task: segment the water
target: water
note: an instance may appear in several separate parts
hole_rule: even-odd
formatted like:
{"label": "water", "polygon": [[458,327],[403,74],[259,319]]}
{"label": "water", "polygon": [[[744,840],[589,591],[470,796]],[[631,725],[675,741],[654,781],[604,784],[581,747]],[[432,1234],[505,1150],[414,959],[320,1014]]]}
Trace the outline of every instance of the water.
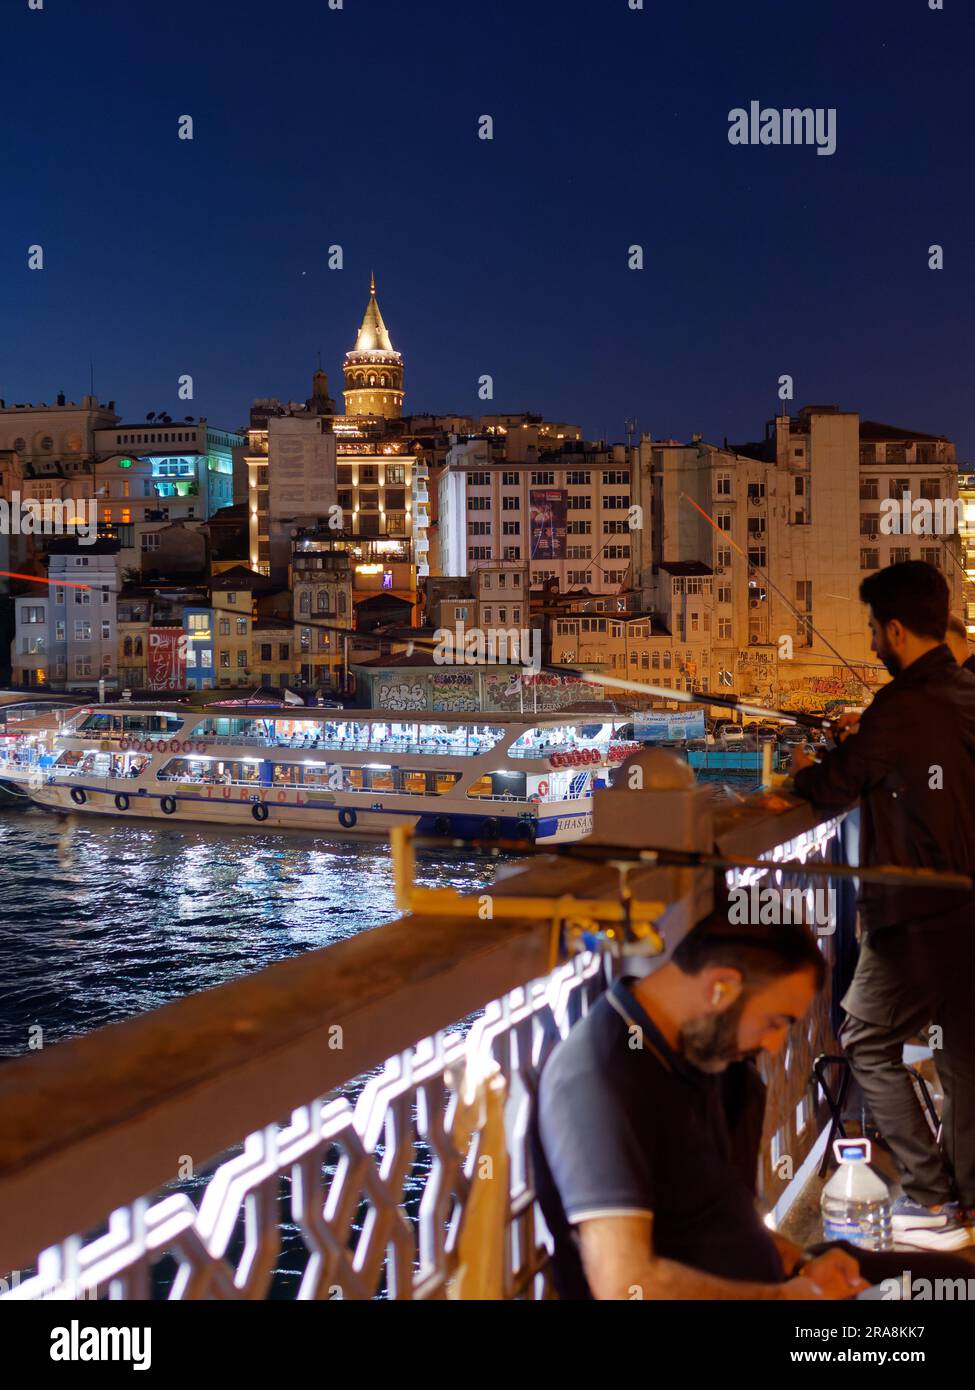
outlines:
{"label": "water", "polygon": [[[45,1046],[133,1016],[195,991],[212,987],[285,958],[328,945],[396,917],[389,844],[363,841],[335,841],[300,833],[257,834],[151,824],[114,823],[81,816],[67,820],[38,811],[0,813],[0,1059],[26,1053],[33,1028],[41,1027]],[[422,851],[417,858],[417,882],[468,891],[491,881],[491,862]]]}
{"label": "water", "polygon": [[885,1181],[869,1167],[871,1152],[869,1141],[863,1140],[835,1141],[834,1148],[839,1164],[837,1171],[822,1190],[821,1207],[824,1241],[847,1241],[854,1246],[873,1251],[888,1251],[892,1245],[892,1231],[889,1192]]}

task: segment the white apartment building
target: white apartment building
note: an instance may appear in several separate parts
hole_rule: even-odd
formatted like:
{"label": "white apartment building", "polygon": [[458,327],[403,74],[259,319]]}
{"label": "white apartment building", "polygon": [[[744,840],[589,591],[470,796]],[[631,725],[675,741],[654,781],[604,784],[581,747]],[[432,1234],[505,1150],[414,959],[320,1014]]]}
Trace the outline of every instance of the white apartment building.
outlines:
{"label": "white apartment building", "polygon": [[16,629],[11,651],[14,683],[67,691],[90,687],[103,678],[111,689],[117,685],[117,601],[120,585],[118,541],[99,540],[86,546],[68,538],[51,540],[48,584],[35,586],[36,592],[15,598]]}

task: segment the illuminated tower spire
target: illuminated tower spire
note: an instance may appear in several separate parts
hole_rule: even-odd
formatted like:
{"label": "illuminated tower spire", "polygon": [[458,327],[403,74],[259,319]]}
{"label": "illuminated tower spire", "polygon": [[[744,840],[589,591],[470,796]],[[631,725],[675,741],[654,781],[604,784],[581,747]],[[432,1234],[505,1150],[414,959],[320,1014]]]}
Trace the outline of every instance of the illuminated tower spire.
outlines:
{"label": "illuminated tower spire", "polygon": [[402,415],[404,370],[402,357],[393,347],[376,298],[374,273],[370,275],[370,296],[353,349],[346,354],[343,370],[345,381],[344,397],[346,415],[378,415],[387,418],[398,418]]}

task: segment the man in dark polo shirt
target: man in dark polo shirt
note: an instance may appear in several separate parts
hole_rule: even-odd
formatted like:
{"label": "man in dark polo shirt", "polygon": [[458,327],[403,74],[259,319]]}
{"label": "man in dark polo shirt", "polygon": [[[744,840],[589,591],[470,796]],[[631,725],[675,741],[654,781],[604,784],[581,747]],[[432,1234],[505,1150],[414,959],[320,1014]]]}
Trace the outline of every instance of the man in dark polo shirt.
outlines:
{"label": "man in dark polo shirt", "polygon": [[754,1182],[765,1092],[751,1060],[761,1053],[778,1054],[791,1024],[804,1016],[824,979],[824,958],[804,927],[730,927],[726,901],[681,941],[670,960],[642,979],[618,981],[554,1049],[544,1068],[531,1120],[536,1193],[554,1241],[553,1267],[556,1289],[562,1299],[833,1299],[854,1297],[872,1284],[901,1276],[905,1257],[914,1274],[930,1278],[965,1278],[972,1267],[951,1255],[859,1251],[843,1242],[806,1251],[767,1229],[754,1204]]}
{"label": "man in dark polo shirt", "polygon": [[534,1119],[536,1191],[554,1243],[554,1283],[561,1298],[775,1299],[849,1296],[866,1287],[851,1256],[835,1250],[807,1265],[800,1278],[787,1279],[804,1252],[770,1232],[757,1213],[752,1186],[735,1164],[721,1075],[729,1064],[782,1048],[790,1025],[806,1013],[825,976],[823,958],[810,934],[798,927],[731,927],[720,909],[690,932],[669,960],[643,979],[618,981],[556,1047],[543,1070]]}

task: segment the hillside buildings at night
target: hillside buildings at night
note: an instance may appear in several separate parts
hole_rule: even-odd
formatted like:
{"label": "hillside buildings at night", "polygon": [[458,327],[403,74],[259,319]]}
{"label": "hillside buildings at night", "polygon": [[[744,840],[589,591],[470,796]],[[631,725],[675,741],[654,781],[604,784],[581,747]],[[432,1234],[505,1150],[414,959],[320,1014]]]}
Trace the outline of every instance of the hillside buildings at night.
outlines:
{"label": "hillside buildings at night", "polygon": [[[56,586],[25,585],[14,601],[13,681],[30,687],[156,689],[150,652],[165,647],[167,681],[175,670],[191,689],[300,686],[348,693],[355,671],[378,663],[392,684],[410,639],[443,627],[535,629],[545,662],[636,679],[665,689],[718,691],[788,708],[859,699],[880,680],[857,595],[863,574],[902,559],[924,559],[944,569],[957,611],[975,628],[966,570],[975,551],[971,519],[962,506],[960,532],[891,523],[891,503],[975,504],[975,487],[946,437],[873,422],[833,405],[807,406],[768,422],[761,440],[734,446],[653,438],[647,431],[622,443],[585,440],[579,426],[527,414],[405,415],[406,369],[379,308],[374,278],[359,330],[342,363],[344,412],[339,410],[320,367],[305,401],[256,400],[244,434],[162,414],[131,424],[89,395],[78,405],[0,407],[0,495],[97,502],[97,565],[81,539],[4,535],[5,569],[54,575],[75,559],[100,591],[97,603],[58,604]],[[431,660],[420,652],[409,658],[415,671]]]}

